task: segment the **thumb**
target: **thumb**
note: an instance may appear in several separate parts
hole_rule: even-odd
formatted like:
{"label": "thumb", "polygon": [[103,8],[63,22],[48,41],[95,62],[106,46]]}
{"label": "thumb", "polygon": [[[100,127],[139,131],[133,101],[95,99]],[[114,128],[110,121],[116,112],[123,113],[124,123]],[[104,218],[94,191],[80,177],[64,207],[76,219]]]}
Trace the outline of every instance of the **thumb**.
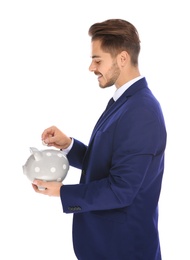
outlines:
{"label": "thumb", "polygon": [[52,136],[50,137],[48,137],[42,140],[42,144],[47,146],[52,144],[55,143],[56,139],[55,141],[56,138]]}
{"label": "thumb", "polygon": [[37,186],[39,190],[46,190],[47,189],[46,185],[47,187],[47,182],[45,181],[40,180],[36,179],[33,181],[33,184]]}

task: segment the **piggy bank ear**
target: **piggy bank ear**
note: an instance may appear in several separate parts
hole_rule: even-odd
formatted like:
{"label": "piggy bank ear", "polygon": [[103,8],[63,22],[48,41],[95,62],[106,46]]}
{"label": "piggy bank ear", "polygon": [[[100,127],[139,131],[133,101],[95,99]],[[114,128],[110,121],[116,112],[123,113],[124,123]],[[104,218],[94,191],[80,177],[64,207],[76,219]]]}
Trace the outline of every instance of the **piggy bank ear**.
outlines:
{"label": "piggy bank ear", "polygon": [[37,148],[33,147],[30,147],[30,151],[33,155],[35,160],[38,161],[42,159],[42,155],[41,150],[40,152]]}

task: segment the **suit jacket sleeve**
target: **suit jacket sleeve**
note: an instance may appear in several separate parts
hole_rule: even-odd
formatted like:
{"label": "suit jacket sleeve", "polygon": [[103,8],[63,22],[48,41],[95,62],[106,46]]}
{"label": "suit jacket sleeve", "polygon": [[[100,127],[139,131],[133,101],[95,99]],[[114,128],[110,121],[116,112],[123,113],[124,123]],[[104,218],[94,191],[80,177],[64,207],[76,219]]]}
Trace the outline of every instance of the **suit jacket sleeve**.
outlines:
{"label": "suit jacket sleeve", "polygon": [[[114,117],[110,117],[106,124],[97,132],[90,147],[88,147],[76,140],[72,149],[68,155],[69,163],[75,167],[80,168],[84,167],[86,171],[85,180],[79,184],[69,185],[62,185],[60,193],[64,213],[71,213],[101,210],[107,210],[115,208],[120,208],[128,206],[132,204],[138,193],[138,200],[142,196],[150,191],[156,194],[153,199],[157,201],[159,195],[161,178],[163,171],[165,143],[166,139],[166,135],[162,113],[160,108],[157,102],[146,100],[147,101],[139,104],[135,102],[135,106],[131,105],[124,107],[121,113],[116,113]],[[85,168],[84,160],[85,155],[88,159]]]}

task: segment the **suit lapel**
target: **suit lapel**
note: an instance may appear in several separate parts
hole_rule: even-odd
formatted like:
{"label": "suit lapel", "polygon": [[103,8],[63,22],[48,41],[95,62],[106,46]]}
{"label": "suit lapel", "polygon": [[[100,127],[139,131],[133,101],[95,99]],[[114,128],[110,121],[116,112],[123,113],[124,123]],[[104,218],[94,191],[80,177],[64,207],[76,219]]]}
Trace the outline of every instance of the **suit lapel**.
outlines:
{"label": "suit lapel", "polygon": [[[100,117],[97,122],[93,130],[90,140],[89,144],[89,146],[92,141],[95,135],[98,130],[107,119],[118,109],[132,96],[143,88],[147,87],[147,83],[145,78],[143,78],[136,82],[132,85],[121,95],[117,101],[112,104],[110,108],[105,110]],[[108,103],[109,105],[109,102]]]}

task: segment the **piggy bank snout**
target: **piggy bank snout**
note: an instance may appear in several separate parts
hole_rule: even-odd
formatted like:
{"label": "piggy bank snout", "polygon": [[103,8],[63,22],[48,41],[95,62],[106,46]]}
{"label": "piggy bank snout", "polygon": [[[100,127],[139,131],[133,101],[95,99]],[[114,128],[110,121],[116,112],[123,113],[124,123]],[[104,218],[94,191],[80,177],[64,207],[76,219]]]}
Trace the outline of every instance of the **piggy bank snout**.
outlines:
{"label": "piggy bank snout", "polygon": [[26,176],[26,166],[24,165],[22,166],[23,172]]}

